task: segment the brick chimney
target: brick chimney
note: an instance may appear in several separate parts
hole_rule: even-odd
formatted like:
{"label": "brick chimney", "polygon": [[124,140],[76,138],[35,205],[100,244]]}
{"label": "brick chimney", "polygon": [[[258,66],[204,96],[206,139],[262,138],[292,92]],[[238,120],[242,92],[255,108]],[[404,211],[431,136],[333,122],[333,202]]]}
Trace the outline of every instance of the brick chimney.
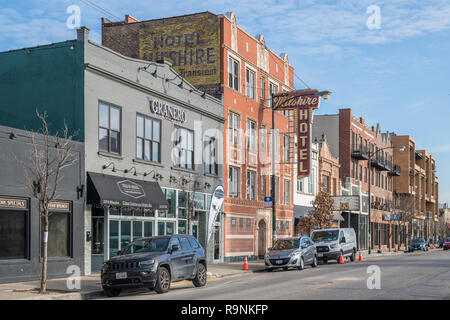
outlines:
{"label": "brick chimney", "polygon": [[90,29],[84,26],[77,28],[77,41],[88,41],[88,37]]}
{"label": "brick chimney", "polygon": [[362,117],[360,117],[360,122],[363,126],[365,123],[364,118]]}

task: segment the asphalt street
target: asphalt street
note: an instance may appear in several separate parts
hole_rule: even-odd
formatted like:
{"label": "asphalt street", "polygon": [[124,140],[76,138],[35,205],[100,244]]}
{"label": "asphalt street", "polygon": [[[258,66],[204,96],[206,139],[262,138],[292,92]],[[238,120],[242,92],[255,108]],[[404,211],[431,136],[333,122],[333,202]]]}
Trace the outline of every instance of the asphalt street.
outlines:
{"label": "asphalt street", "polygon": [[[341,265],[331,262],[327,264],[320,264],[316,269],[308,266],[302,271],[294,269],[283,271],[249,273],[210,280],[206,287],[196,288],[190,283],[186,284],[174,285],[167,294],[159,294],[145,289],[123,292],[119,297],[111,299],[153,300],[188,299],[236,300],[273,299],[289,300],[302,299],[326,299],[337,300],[350,299],[379,300],[414,299],[450,299],[450,251],[443,251],[439,249],[434,251],[403,254],[396,256],[386,256],[369,258],[361,262],[357,261],[353,262],[346,260],[345,264]],[[376,275],[368,273],[369,266],[379,266],[380,284],[380,289],[369,289],[367,284],[368,278],[372,278]],[[371,281],[372,286],[377,282]]]}

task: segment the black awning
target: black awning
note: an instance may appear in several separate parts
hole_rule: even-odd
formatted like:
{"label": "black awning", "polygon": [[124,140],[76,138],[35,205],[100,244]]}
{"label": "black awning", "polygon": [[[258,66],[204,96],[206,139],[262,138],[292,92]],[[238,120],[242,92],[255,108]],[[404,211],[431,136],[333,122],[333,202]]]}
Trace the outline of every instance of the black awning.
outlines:
{"label": "black awning", "polygon": [[162,190],[159,183],[126,178],[90,172],[87,173],[87,203],[95,205],[104,205],[124,207],[130,207],[146,209],[159,209],[164,210],[168,209],[168,203]]}

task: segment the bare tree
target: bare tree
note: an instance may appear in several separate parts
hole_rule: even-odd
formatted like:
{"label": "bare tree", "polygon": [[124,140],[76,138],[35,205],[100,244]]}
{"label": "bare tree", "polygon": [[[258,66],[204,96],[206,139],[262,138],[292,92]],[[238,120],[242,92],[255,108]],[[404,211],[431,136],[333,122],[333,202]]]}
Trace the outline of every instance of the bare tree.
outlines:
{"label": "bare tree", "polygon": [[[401,225],[408,226],[405,242],[405,245],[408,246],[408,239],[412,237],[413,233],[412,226],[413,228],[413,223],[415,207],[415,200],[413,195],[407,194],[394,194],[395,199],[394,202],[394,207],[399,214],[399,218],[398,222],[399,230]],[[400,249],[400,241],[398,241],[398,249]],[[399,232],[397,237],[399,238],[401,232]]]}
{"label": "bare tree", "polygon": [[13,155],[17,162],[21,164],[25,170],[24,176],[25,180],[23,183],[33,197],[39,201],[39,214],[44,234],[42,241],[42,269],[40,285],[40,292],[45,294],[47,287],[48,233],[49,229],[50,203],[57,199],[58,186],[63,178],[62,170],[74,164],[77,160],[76,153],[72,152],[74,145],[72,139],[74,135],[70,135],[67,125],[65,123],[63,130],[51,135],[49,129],[48,116],[45,110],[42,114],[36,111],[37,116],[40,120],[41,124],[41,128],[37,131],[28,131],[28,136],[31,142],[31,149],[27,161],[20,159],[15,155]]}
{"label": "bare tree", "polygon": [[185,205],[184,207],[186,211],[187,224],[187,228],[186,232],[188,234],[193,221],[197,221],[199,217],[194,215],[195,208],[195,194],[202,191],[202,182],[201,178],[199,174],[194,174],[193,173],[194,177],[188,176],[183,176],[179,179],[176,182],[184,195]]}

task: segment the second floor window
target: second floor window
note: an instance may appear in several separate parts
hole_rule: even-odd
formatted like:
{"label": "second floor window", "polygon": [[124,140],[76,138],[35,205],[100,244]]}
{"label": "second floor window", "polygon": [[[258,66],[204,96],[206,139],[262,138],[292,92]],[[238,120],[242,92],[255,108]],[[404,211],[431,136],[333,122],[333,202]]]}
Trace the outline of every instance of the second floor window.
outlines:
{"label": "second floor window", "polygon": [[291,149],[290,151],[291,141],[290,136],[286,135],[284,136],[284,140],[283,153],[284,153],[283,157],[285,162],[290,162],[290,155]]}
{"label": "second floor window", "polygon": [[251,98],[254,99],[255,97],[255,72],[252,71],[248,69],[246,69],[246,95]]}
{"label": "second floor window", "polygon": [[252,150],[256,150],[256,124],[255,122],[251,120],[247,120],[246,134],[247,140],[247,149]]}
{"label": "second floor window", "polygon": [[136,158],[148,161],[160,162],[160,126],[161,122],[158,120],[150,118],[140,115],[137,116],[136,133]]}
{"label": "second floor window", "polygon": [[100,102],[99,105],[99,150],[106,152],[120,154],[121,119],[121,109],[112,105],[106,103]]}
{"label": "second floor window", "polygon": [[229,115],[228,127],[229,129],[229,141],[235,145],[239,145],[239,141],[240,137],[239,135],[240,131],[240,116],[237,114],[230,112]]}
{"label": "second floor window", "polygon": [[271,83],[269,83],[269,87],[270,101],[270,106],[272,106],[272,94],[277,93],[278,93],[278,85]]}
{"label": "second floor window", "polygon": [[251,200],[255,200],[256,198],[256,173],[253,171],[247,171],[247,199]]}
{"label": "second floor window", "polygon": [[174,152],[176,153],[174,156],[174,165],[182,168],[193,169],[194,157],[194,135],[193,131],[183,128],[179,127],[175,127],[175,131],[174,138],[175,136],[174,147]]}
{"label": "second floor window", "polygon": [[205,137],[204,146],[204,157],[205,173],[216,175],[218,174],[217,156],[216,151],[217,147],[217,143],[215,137]]}
{"label": "second floor window", "polygon": [[229,58],[229,71],[228,69],[229,77],[229,87],[230,87],[238,91],[239,91],[239,62],[231,58]]}
{"label": "second floor window", "polygon": [[234,197],[238,197],[239,195],[240,175],[240,169],[235,167],[229,167],[228,178],[228,184],[229,196]]}

